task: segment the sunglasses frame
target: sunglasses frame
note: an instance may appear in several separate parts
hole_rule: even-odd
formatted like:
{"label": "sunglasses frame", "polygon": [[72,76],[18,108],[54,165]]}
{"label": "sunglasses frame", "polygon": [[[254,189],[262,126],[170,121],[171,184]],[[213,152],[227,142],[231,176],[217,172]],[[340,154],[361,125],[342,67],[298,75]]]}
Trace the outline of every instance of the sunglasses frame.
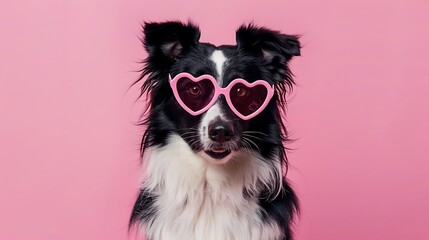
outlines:
{"label": "sunglasses frame", "polygon": [[[224,95],[228,105],[233,112],[240,118],[244,120],[248,120],[256,116],[264,110],[273,96],[275,91],[273,86],[272,86],[267,82],[263,80],[258,80],[254,82],[250,83],[243,79],[239,78],[235,79],[225,88],[221,88],[216,80],[213,76],[206,74],[195,78],[191,73],[183,72],[178,74],[173,78],[169,74],[169,82],[172,89],[174,95],[176,99],[182,108],[192,115],[195,116],[199,115],[207,111],[210,107],[214,105],[220,95]],[[214,93],[213,97],[207,105],[203,108],[197,111],[194,111],[187,106],[182,100],[179,95],[177,88],[177,84],[178,80],[185,77],[196,83],[205,80],[210,80],[214,87]],[[250,88],[260,85],[265,87],[267,91],[267,95],[262,105],[254,112],[246,116],[242,114],[236,109],[232,103],[230,96],[230,92],[233,86],[239,83],[240,83]]]}

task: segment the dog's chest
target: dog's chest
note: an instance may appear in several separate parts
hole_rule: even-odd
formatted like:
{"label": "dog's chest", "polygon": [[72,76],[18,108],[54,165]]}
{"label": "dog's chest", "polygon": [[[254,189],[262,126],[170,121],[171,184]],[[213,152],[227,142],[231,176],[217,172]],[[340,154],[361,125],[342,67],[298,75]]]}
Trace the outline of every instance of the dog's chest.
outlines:
{"label": "dog's chest", "polygon": [[259,207],[255,201],[247,200],[237,201],[225,199],[218,199],[210,193],[206,193],[188,197],[180,202],[170,202],[165,198],[160,199],[156,204],[159,211],[157,217],[152,224],[147,226],[147,233],[150,239],[158,239],[167,240],[171,239],[208,240],[229,239],[233,240],[246,239],[253,239],[257,240],[264,239],[268,240],[279,239],[275,236],[280,232],[271,226],[262,222],[259,213]]}
{"label": "dog's chest", "polygon": [[245,186],[253,182],[244,176],[251,170],[242,166],[238,168],[231,166],[227,169],[216,166],[208,166],[196,155],[188,151],[184,151],[181,144],[175,147],[173,142],[168,147],[156,150],[152,153],[147,170],[149,176],[145,184],[145,188],[150,190],[157,197],[154,203],[156,213],[150,222],[145,223],[147,239],[154,240],[220,240],[245,240],[275,240],[280,238],[281,232],[278,225],[262,220],[260,207],[256,198],[245,197],[243,193]]}

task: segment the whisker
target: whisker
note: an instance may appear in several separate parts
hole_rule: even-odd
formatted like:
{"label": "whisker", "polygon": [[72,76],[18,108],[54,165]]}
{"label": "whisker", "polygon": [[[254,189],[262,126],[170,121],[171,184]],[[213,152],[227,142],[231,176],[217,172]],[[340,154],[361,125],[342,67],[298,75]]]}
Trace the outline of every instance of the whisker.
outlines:
{"label": "whisker", "polygon": [[197,138],[200,136],[197,135],[191,135],[187,136],[182,136],[183,139]]}
{"label": "whisker", "polygon": [[250,154],[251,154],[251,149],[252,151],[251,145],[245,140],[247,139],[243,139],[241,142],[244,149],[246,151]]}
{"label": "whisker", "polygon": [[193,146],[194,148],[194,144],[196,148],[197,147],[199,143],[199,139],[193,139],[195,140],[191,140],[190,143],[189,141],[191,149]]}
{"label": "whisker", "polygon": [[243,133],[243,135],[247,137],[251,137],[259,140],[264,140],[261,138],[257,137],[250,134],[247,134]]}
{"label": "whisker", "polygon": [[186,132],[182,134],[179,135],[183,136],[191,134],[198,134],[196,132],[190,131],[191,132]]}
{"label": "whisker", "polygon": [[247,141],[252,144],[257,148],[259,153],[261,152],[259,148],[255,142],[245,137],[242,138],[247,140],[245,141]]}
{"label": "whisker", "polygon": [[192,127],[188,128],[179,128],[176,130],[197,130],[197,128],[195,127]]}
{"label": "whisker", "polygon": [[265,136],[269,136],[267,134],[257,131],[243,131],[243,133],[255,133],[260,134]]}

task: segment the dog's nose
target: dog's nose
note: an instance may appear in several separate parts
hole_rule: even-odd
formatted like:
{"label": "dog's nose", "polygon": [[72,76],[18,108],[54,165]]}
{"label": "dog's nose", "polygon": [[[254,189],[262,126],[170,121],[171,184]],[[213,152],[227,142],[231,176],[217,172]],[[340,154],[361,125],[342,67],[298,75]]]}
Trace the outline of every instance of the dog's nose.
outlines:
{"label": "dog's nose", "polygon": [[234,134],[233,126],[232,122],[228,122],[220,120],[217,120],[209,124],[208,129],[208,134],[210,139],[219,143],[222,143],[231,140]]}

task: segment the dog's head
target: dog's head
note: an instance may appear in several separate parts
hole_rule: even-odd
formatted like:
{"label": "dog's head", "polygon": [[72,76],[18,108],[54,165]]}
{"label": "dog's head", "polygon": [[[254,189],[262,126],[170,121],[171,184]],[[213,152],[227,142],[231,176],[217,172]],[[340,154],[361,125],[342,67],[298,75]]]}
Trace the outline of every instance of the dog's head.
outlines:
{"label": "dog's head", "polygon": [[[164,146],[172,134],[179,134],[193,151],[212,163],[225,163],[241,152],[253,152],[265,159],[286,160],[283,143],[287,136],[281,117],[284,108],[286,90],[291,88],[294,82],[287,64],[292,57],[300,55],[300,46],[297,36],[284,34],[264,28],[257,27],[253,25],[241,26],[236,32],[237,45],[233,46],[228,45],[218,46],[199,42],[200,34],[198,27],[191,23],[185,24],[178,22],[165,22],[161,23],[147,23],[143,26],[144,32],[143,44],[148,53],[140,80],[146,78],[142,88],[142,94],[148,93],[149,101],[149,114],[145,121],[148,127],[142,142],[142,150],[152,146]],[[274,96],[269,96],[271,91]]]}

